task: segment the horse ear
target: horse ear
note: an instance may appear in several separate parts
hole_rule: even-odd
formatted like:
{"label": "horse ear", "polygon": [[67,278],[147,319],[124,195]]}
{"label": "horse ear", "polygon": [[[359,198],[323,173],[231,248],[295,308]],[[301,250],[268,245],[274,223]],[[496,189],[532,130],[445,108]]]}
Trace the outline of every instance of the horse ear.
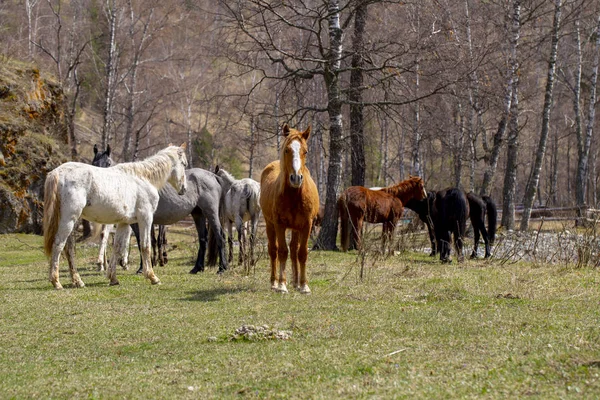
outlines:
{"label": "horse ear", "polygon": [[105,152],[107,156],[110,156],[111,150],[111,148],[109,144],[108,143],[106,150],[106,152]]}
{"label": "horse ear", "polygon": [[287,123],[283,125],[282,130],[282,135],[286,137],[289,135],[290,131],[290,129]]}
{"label": "horse ear", "polygon": [[93,148],[93,149],[95,156],[98,152],[98,148],[96,143]]}
{"label": "horse ear", "polygon": [[302,136],[305,141],[308,140],[309,137],[311,132],[311,126],[309,125],[306,130],[302,133]]}
{"label": "horse ear", "polygon": [[183,142],[181,146],[179,146],[183,149],[187,149],[186,148],[187,145],[185,141],[184,144]]}
{"label": "horse ear", "polygon": [[219,165],[216,165],[215,168],[214,173],[216,174],[218,173],[220,169]]}

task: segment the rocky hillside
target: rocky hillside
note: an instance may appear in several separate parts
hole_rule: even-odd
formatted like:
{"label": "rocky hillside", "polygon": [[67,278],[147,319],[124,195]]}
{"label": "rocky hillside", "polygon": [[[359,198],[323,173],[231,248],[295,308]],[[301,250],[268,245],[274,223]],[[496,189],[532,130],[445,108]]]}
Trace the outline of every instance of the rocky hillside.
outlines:
{"label": "rocky hillside", "polygon": [[64,96],[59,85],[32,65],[4,59],[0,61],[0,233],[20,232],[33,233],[42,233],[43,195],[44,180],[47,173],[55,167],[68,160],[67,134],[64,108]]}

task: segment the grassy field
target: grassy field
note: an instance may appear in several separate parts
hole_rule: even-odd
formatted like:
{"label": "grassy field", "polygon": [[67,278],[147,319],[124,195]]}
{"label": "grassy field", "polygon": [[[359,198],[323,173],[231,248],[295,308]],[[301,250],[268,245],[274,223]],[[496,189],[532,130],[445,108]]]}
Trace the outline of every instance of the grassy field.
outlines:
{"label": "grassy field", "polygon": [[[47,279],[47,263],[41,249],[41,236],[3,235],[0,241],[0,398],[363,398],[600,398],[600,269],[518,264],[479,260],[445,266],[424,254],[407,252],[386,259],[367,254],[362,281],[356,253],[309,252],[309,273],[312,295],[304,296],[292,291],[287,296],[270,292],[268,264],[263,254],[254,273],[244,277],[239,267],[217,277],[215,268],[199,275],[189,275],[197,245],[187,229],[170,230],[169,243],[178,247],[170,252],[169,265],[155,269],[163,284],[157,287],[130,271],[118,271],[121,286],[111,287],[93,265],[98,247],[78,244],[77,262],[86,288],[72,289],[64,261],[60,272],[64,291],[55,291]],[[234,332],[245,324],[292,332],[289,341],[258,334],[245,339]],[[137,250],[132,252],[132,265],[138,262]]]}

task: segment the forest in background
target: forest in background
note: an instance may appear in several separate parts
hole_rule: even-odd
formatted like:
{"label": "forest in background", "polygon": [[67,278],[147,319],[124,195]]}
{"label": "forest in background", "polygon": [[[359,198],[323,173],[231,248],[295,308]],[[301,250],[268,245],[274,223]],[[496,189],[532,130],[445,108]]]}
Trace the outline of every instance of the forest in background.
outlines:
{"label": "forest in background", "polygon": [[593,138],[597,103],[596,88],[600,49],[600,2],[588,0],[444,0],[388,1],[379,0],[240,1],[38,0],[10,1],[0,2],[0,58],[28,61],[53,74],[64,91],[70,152],[72,159],[90,161],[93,144],[111,145],[117,163],[146,157],[169,143],[188,142],[192,166],[210,169],[219,164],[239,177],[250,176],[258,180],[263,166],[277,157],[278,133],[283,122],[302,128],[312,125],[308,163],[326,209],[320,240],[322,249],[335,247],[336,197],[347,185],[386,186],[407,178],[409,174],[423,176],[428,190],[456,186],[490,196],[503,207],[502,225],[512,229],[516,205],[579,206],[598,207],[598,144]]}

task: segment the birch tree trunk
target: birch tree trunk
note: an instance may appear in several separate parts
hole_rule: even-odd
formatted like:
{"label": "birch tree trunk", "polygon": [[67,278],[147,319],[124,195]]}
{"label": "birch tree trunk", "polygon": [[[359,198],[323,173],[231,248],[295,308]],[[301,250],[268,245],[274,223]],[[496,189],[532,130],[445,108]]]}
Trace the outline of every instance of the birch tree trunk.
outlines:
{"label": "birch tree trunk", "polygon": [[503,189],[503,205],[502,226],[509,230],[514,228],[514,220],[516,184],[519,138],[518,115],[518,84],[519,78],[518,73],[519,65],[517,52],[520,35],[520,14],[521,4],[520,0],[513,0],[512,5],[513,5],[510,52],[511,54],[510,61],[513,78],[511,106],[510,107],[509,132],[507,140],[507,155],[506,166]]}
{"label": "birch tree trunk", "polygon": [[109,28],[109,42],[107,59],[105,69],[105,80],[106,78],[105,95],[103,109],[103,125],[101,134],[102,148],[106,148],[112,139],[111,134],[113,115],[113,105],[116,77],[116,42],[117,14],[115,0],[106,0],[106,10]]}
{"label": "birch tree trunk", "polygon": [[581,207],[585,206],[585,197],[587,186],[587,175],[589,168],[589,154],[593,132],[593,127],[595,120],[596,92],[598,71],[600,60],[600,16],[599,14],[597,25],[593,61],[589,87],[590,93],[588,115],[585,136],[579,140],[578,151],[578,160],[576,180],[576,198],[577,206]]}
{"label": "birch tree trunk", "polygon": [[327,111],[329,116],[330,128],[329,153],[329,162],[327,174],[327,188],[323,223],[314,247],[315,249],[332,250],[337,248],[336,243],[338,224],[337,202],[338,190],[341,180],[342,156],[342,108],[339,72],[341,66],[342,48],[342,29],[340,25],[340,13],[339,0],[330,0],[328,4],[329,18],[328,16],[330,49],[328,62],[325,71],[325,82],[327,87],[328,97]]}
{"label": "birch tree trunk", "polygon": [[524,208],[520,225],[521,230],[528,230],[531,211],[535,199],[536,189],[538,187],[541,168],[546,152],[546,145],[549,132],[550,118],[550,113],[552,108],[554,81],[555,76],[560,24],[562,0],[555,0],[555,7],[552,31],[550,55],[548,63],[547,83],[543,108],[541,132],[534,164],[529,179],[527,183],[523,202]]}

